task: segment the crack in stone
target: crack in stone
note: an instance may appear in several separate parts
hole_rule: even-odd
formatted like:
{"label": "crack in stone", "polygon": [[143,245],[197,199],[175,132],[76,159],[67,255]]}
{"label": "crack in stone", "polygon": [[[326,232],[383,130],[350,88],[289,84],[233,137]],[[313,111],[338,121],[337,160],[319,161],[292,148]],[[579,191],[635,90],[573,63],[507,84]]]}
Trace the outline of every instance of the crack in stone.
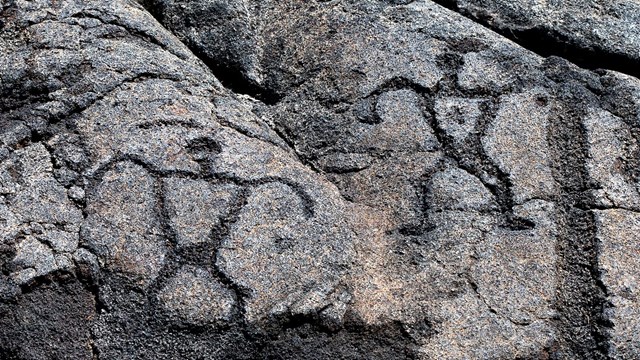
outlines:
{"label": "crack in stone", "polygon": [[519,27],[498,26],[490,22],[490,20],[481,16],[476,16],[466,9],[459,8],[457,0],[429,0],[463,16],[493,32],[498,34],[539,55],[544,58],[555,56],[561,57],[566,59],[582,68],[593,70],[598,69],[610,69],[640,79],[640,69],[637,60],[628,55],[613,53],[601,48],[591,48],[577,43],[558,31],[549,26]]}

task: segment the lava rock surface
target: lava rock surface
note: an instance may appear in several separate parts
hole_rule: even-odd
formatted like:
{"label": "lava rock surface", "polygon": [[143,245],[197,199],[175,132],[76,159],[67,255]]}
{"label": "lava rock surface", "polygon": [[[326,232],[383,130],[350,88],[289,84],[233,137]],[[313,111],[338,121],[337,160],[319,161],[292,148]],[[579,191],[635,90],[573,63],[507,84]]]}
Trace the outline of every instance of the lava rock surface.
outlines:
{"label": "lava rock surface", "polygon": [[[0,5],[0,359],[636,359],[640,357],[640,101],[639,13],[635,2],[622,0],[608,5],[586,0],[571,3],[455,0],[382,1],[206,0],[9,0]],[[602,11],[625,21],[608,21]]]}

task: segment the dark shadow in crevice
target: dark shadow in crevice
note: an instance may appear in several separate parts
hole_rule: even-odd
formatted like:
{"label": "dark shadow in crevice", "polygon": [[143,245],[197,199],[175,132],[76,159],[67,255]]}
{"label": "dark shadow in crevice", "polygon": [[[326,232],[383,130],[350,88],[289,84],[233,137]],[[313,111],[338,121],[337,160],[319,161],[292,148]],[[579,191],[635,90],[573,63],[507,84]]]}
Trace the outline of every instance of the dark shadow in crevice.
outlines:
{"label": "dark shadow in crevice", "polygon": [[[243,41],[243,35],[237,32],[229,18],[224,18],[227,14],[228,9],[220,5],[225,2],[212,3],[211,8],[200,10],[196,19],[188,18],[194,15],[185,9],[181,15],[190,19],[185,22],[185,29],[194,25],[199,26],[206,32],[206,28],[213,23],[218,24],[223,32],[217,35],[213,45],[213,51],[204,44],[189,38],[171,25],[171,20],[165,16],[173,10],[166,2],[153,0],[141,0],[142,5],[164,26],[171,32],[198,58],[209,68],[211,72],[220,82],[226,88],[237,94],[247,95],[259,100],[268,105],[273,105],[280,101],[282,95],[257,82],[247,75],[247,71],[244,67],[242,57],[247,55],[239,49],[234,49],[232,44]],[[223,43],[222,48],[218,49],[219,41]],[[224,29],[233,35],[225,34]],[[229,47],[225,48],[224,44]]]}
{"label": "dark shadow in crevice", "polygon": [[238,67],[231,64],[227,64],[221,63],[209,58],[202,50],[186,41],[186,44],[193,53],[210,69],[212,73],[220,82],[226,88],[237,94],[247,95],[262,102],[267,105],[272,105],[277,104],[283,96],[247,78],[242,70]]}
{"label": "dark shadow in crevice", "polygon": [[507,38],[521,46],[543,57],[558,56],[566,59],[582,68],[593,70],[598,69],[605,69],[612,70],[635,77],[640,79],[640,65],[638,60],[626,54],[611,52],[596,45],[592,47],[586,44],[582,44],[555,29],[542,26],[537,26],[526,28],[512,28],[491,24],[491,17],[480,12],[476,16],[458,7],[456,0],[432,0],[437,4],[462,15],[479,24]]}

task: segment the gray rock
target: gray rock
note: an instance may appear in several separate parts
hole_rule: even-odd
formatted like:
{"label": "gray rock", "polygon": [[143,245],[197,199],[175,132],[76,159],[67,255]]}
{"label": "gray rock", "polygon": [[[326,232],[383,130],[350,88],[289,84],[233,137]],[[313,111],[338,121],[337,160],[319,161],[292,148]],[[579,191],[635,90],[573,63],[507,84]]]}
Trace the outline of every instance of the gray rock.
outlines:
{"label": "gray rock", "polygon": [[238,196],[238,188],[233,184],[211,185],[207,182],[176,178],[164,179],[165,204],[171,224],[177,236],[177,246],[181,247],[211,241],[212,232],[218,230],[222,225],[222,220],[226,219]]}
{"label": "gray rock", "polygon": [[568,2],[531,0],[515,2],[500,0],[442,0],[437,2],[447,5],[453,5],[457,11],[520,41],[530,42],[540,51],[562,51],[568,56],[573,57],[587,65],[607,68],[611,66],[633,69],[633,63],[640,61],[640,30],[636,27],[640,19],[640,7],[636,2],[627,0],[606,2],[586,0]]}
{"label": "gray rock", "polygon": [[341,279],[349,266],[349,257],[351,253],[350,234],[334,225],[344,221],[338,217],[345,217],[334,210],[326,213],[322,207],[314,208],[312,217],[308,205],[291,187],[279,182],[257,186],[248,199],[246,206],[239,212],[238,221],[231,227],[229,240],[223,242],[219,252],[220,268],[236,283],[252,291],[246,301],[246,316],[249,321],[258,322],[268,316],[277,316],[288,313],[308,315],[318,312],[333,302],[331,296],[342,283]]}
{"label": "gray rock", "polygon": [[41,235],[37,236],[38,239],[50,245],[53,250],[57,252],[61,252],[72,253],[77,249],[78,245],[78,233],[76,232],[59,231],[59,230],[52,229],[46,231]]}
{"label": "gray rock", "polygon": [[447,135],[453,138],[458,144],[462,145],[467,138],[475,131],[478,121],[483,116],[480,107],[482,99],[470,99],[462,98],[446,97],[437,99],[434,105],[434,110],[436,114],[436,119],[439,125]]}
{"label": "gray rock", "polygon": [[167,251],[156,209],[158,200],[155,196],[156,180],[142,167],[129,162],[118,162],[113,169],[105,172],[93,195],[87,202],[87,218],[82,227],[81,236],[82,244],[98,256],[103,267],[132,276],[138,283],[144,286],[155,279],[162,267]]}
{"label": "gray rock", "polygon": [[485,242],[478,247],[478,261],[474,264],[471,276],[477,287],[476,291],[486,304],[501,316],[516,324],[528,325],[539,320],[543,320],[549,334],[548,342],[552,340],[554,331],[550,322],[556,315],[553,307],[557,285],[555,270],[557,263],[557,257],[555,253],[557,234],[556,225],[557,221],[553,204],[539,200],[533,200],[513,209],[517,214],[536,223],[536,228],[531,230],[511,231],[496,229],[490,233]]}
{"label": "gray rock", "polygon": [[[55,358],[356,359],[396,359],[635,358],[639,357],[635,258],[637,229],[640,84],[633,72],[587,71],[557,56],[541,57],[529,39],[515,43],[469,19],[429,1],[174,1],[166,0],[94,2],[10,1],[0,4],[0,176],[0,358],[51,359]],[[499,30],[551,29],[572,49],[591,46],[608,67],[612,55],[633,59],[632,46],[634,31],[630,25],[625,39],[611,35],[637,20],[630,14],[623,24],[608,25],[582,5],[540,5],[522,16],[526,5],[486,1],[474,8],[461,0],[458,10],[477,19],[482,9],[505,21],[483,21]],[[576,31],[586,27],[609,36],[587,39]],[[585,19],[583,24],[548,19]]]}
{"label": "gray rock", "polygon": [[52,165],[49,153],[43,144],[35,144],[28,147],[15,151],[13,155],[14,161],[6,171],[13,172],[14,181],[13,186],[14,190],[10,203],[13,211],[22,222],[33,222],[53,224],[78,224],[82,218],[80,210],[75,207],[69,199],[65,190],[52,175]]}
{"label": "gray rock", "polygon": [[421,105],[421,99],[416,93],[410,90],[398,90],[384,93],[379,96],[374,109],[382,124],[375,127],[363,137],[362,142],[372,148],[377,148],[383,151],[432,151],[437,148],[438,142],[429,124],[423,115]]}
{"label": "gray rock", "polygon": [[484,149],[501,170],[508,174],[513,185],[514,201],[519,204],[531,199],[550,199],[556,192],[557,187],[550,164],[551,159],[546,138],[549,106],[537,100],[546,98],[545,93],[534,91],[501,98],[499,107],[494,121],[490,124],[486,134],[482,139]]}
{"label": "gray rock", "polygon": [[638,150],[638,146],[636,138],[632,136],[630,127],[620,118],[604,110],[589,112],[585,120],[585,126],[587,130],[590,157],[586,165],[592,179],[597,185],[594,196],[600,206],[638,209],[640,202],[640,195],[638,191],[638,182],[628,175],[624,165],[633,159]]}
{"label": "gray rock", "polygon": [[44,275],[57,269],[58,267],[52,250],[48,247],[32,237],[27,237],[19,242],[16,248],[16,255],[13,261],[17,266],[26,269],[19,271],[16,275],[16,282],[23,284],[34,278],[34,277]]}
{"label": "gray rock", "polygon": [[449,168],[433,175],[430,180],[429,190],[426,194],[429,203],[434,210],[446,210],[481,211],[496,210],[495,198],[484,185],[481,181],[461,169],[453,168]]}
{"label": "gray rock", "polygon": [[230,321],[235,307],[234,293],[215,280],[208,271],[198,268],[185,267],[179,270],[177,274],[169,280],[166,286],[160,291],[158,296],[165,309],[176,314],[189,323],[194,325],[220,322],[224,323]]}
{"label": "gray rock", "polygon": [[635,357],[640,351],[636,340],[640,335],[640,325],[637,320],[640,309],[638,305],[638,279],[640,275],[637,256],[638,244],[637,234],[640,224],[640,219],[637,213],[615,209],[596,212],[597,235],[600,254],[598,268],[601,273],[603,284],[606,288],[609,302],[604,314],[612,324],[609,335],[611,339],[609,353],[612,359],[625,359]]}

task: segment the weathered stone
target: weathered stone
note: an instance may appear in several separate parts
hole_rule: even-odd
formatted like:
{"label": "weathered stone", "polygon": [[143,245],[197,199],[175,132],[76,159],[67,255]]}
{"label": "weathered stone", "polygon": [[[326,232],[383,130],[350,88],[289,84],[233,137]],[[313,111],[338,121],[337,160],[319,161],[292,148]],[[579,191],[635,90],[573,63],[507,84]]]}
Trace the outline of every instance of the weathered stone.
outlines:
{"label": "weathered stone", "polygon": [[609,350],[609,357],[616,359],[630,359],[640,356],[640,347],[637,340],[640,336],[640,302],[638,284],[640,277],[638,252],[640,251],[640,240],[637,235],[640,228],[640,215],[634,212],[623,210],[605,210],[596,212],[597,235],[599,251],[598,268],[601,273],[602,283],[606,287],[609,305],[604,311],[607,318],[611,323],[611,328],[607,330],[611,339]]}
{"label": "weathered stone", "polygon": [[[94,2],[37,0],[0,3],[0,171],[0,358],[184,358],[387,359],[636,358],[638,335],[634,289],[638,194],[640,84],[629,66],[615,67],[630,74],[584,70],[557,56],[536,56],[540,49],[525,36],[517,44],[431,1],[182,1],[162,0]],[[575,5],[536,4],[522,26],[568,33],[581,24],[541,23],[587,4]],[[500,15],[482,22],[517,35],[527,34],[497,17],[522,13],[523,5],[484,1],[481,8]],[[604,26],[589,10],[577,17]],[[575,50],[580,34],[571,34],[564,44]],[[614,50],[597,56],[607,68]],[[475,13],[460,0],[458,11],[474,17]],[[563,36],[553,36],[552,55]]]}
{"label": "weathered stone", "polygon": [[471,99],[447,97],[437,99],[434,105],[434,110],[436,113],[436,119],[440,127],[460,145],[475,131],[479,119],[482,115],[480,108],[482,101],[481,99]]}
{"label": "weathered stone", "polygon": [[[501,61],[503,56],[509,54],[509,48],[504,55],[500,50],[492,49],[478,52],[469,52],[463,55],[463,65],[457,74],[458,82],[458,86],[467,91],[486,92],[497,92],[495,93],[507,92],[513,89],[521,78],[528,75],[527,70],[531,70],[540,65],[540,59],[529,57],[517,57],[513,64],[508,65],[513,67],[510,71],[505,68],[505,64]],[[523,72],[514,71],[516,66]]]}
{"label": "weathered stone", "polygon": [[6,170],[15,174],[13,195],[10,204],[12,210],[22,222],[33,222],[55,224],[78,224],[82,218],[81,213],[68,198],[65,190],[52,176],[52,165],[49,153],[43,144],[36,144],[14,152],[14,163]]}
{"label": "weathered stone", "polygon": [[422,113],[422,106],[420,97],[411,90],[398,90],[381,94],[376,104],[376,113],[382,123],[374,128],[361,140],[371,148],[378,148],[382,150],[431,151],[437,148],[438,142],[430,126]]}
{"label": "weathered stone", "polygon": [[51,229],[46,231],[41,235],[37,236],[40,240],[46,242],[44,243],[50,244],[51,248],[57,252],[65,252],[70,253],[74,252],[77,248],[78,244],[78,236],[77,232],[68,232]]}
{"label": "weathered stone", "polygon": [[545,99],[548,95],[543,91],[534,91],[521,94],[502,97],[494,122],[490,124],[486,135],[482,139],[484,148],[488,154],[504,172],[508,174],[513,184],[514,201],[519,204],[534,198],[547,199],[551,198],[557,191],[557,186],[552,174],[550,164],[550,157],[546,136],[549,112],[549,106]]}
{"label": "weathered stone", "polygon": [[190,324],[196,325],[229,321],[234,312],[235,302],[233,293],[212,276],[208,271],[198,268],[186,267],[179,270],[168,282],[158,295],[160,300],[168,311],[173,312]]}
{"label": "weathered stone", "polygon": [[164,179],[165,205],[173,228],[177,235],[177,246],[186,246],[204,242],[211,241],[212,231],[219,230],[223,220],[227,218],[235,200],[238,195],[238,187],[231,184],[211,185],[205,181],[199,181],[176,178]]}
{"label": "weathered stone", "polygon": [[[24,275],[20,275],[20,284],[30,280],[34,277],[44,275],[57,269],[57,265],[54,256],[53,252],[51,249],[34,238],[30,236],[19,242],[16,248],[16,256],[12,261],[19,267],[36,270],[33,272],[29,271],[30,277],[25,277]],[[20,273],[26,274],[24,270]]]}
{"label": "weathered stone", "polygon": [[342,229],[334,227],[340,221],[335,213],[325,213],[321,205],[310,209],[308,203],[291,186],[275,182],[256,187],[247,201],[247,205],[240,211],[238,220],[232,226],[229,239],[222,244],[219,252],[221,269],[237,283],[251,291],[246,307],[246,316],[251,321],[261,321],[268,316],[277,316],[288,313],[307,315],[317,312],[332,302],[331,295],[341,283],[341,278],[348,267],[348,259],[351,252],[349,234]]}
{"label": "weathered stone", "polygon": [[472,210],[481,211],[496,210],[495,198],[484,185],[480,180],[474,177],[463,170],[455,168],[449,168],[433,175],[430,180],[429,190],[427,194],[428,201],[434,210],[464,210],[468,211]]}
{"label": "weathered stone", "polygon": [[143,167],[129,162],[120,162],[115,164],[113,169],[106,172],[92,197],[87,202],[87,218],[82,227],[82,244],[99,256],[102,265],[109,269],[133,276],[136,281],[142,285],[149,284],[158,274],[166,256],[166,244],[163,239],[157,212],[156,181]]}
{"label": "weathered stone", "polygon": [[633,160],[639,150],[636,139],[632,136],[629,127],[620,119],[611,113],[601,110],[596,112],[592,110],[588,114],[585,120],[590,157],[587,163],[587,168],[591,177],[597,185],[595,192],[595,199],[600,206],[629,208],[636,209],[640,208],[640,195],[638,191],[637,183],[626,170],[629,162]]}
{"label": "weathered stone", "polygon": [[564,2],[529,0],[516,3],[504,0],[442,0],[438,3],[455,4],[456,10],[506,34],[525,41],[536,40],[542,42],[533,46],[547,51],[564,46],[566,55],[579,58],[589,55],[598,59],[580,59],[588,65],[597,65],[599,61],[604,68],[611,64],[624,67],[640,60],[640,30],[636,27],[640,19],[640,7],[636,2],[628,0],[605,2],[587,0]]}
{"label": "weathered stone", "polygon": [[[477,246],[477,261],[474,265],[471,276],[477,287],[476,291],[486,304],[499,315],[516,324],[528,325],[539,320],[551,320],[555,315],[553,304],[555,299],[557,258],[555,254],[557,230],[553,203],[538,200],[533,200],[513,209],[516,214],[534,222],[536,228],[529,230],[511,231],[503,229],[496,229],[489,234],[483,243]],[[552,333],[551,324],[547,324],[549,333]]]}

